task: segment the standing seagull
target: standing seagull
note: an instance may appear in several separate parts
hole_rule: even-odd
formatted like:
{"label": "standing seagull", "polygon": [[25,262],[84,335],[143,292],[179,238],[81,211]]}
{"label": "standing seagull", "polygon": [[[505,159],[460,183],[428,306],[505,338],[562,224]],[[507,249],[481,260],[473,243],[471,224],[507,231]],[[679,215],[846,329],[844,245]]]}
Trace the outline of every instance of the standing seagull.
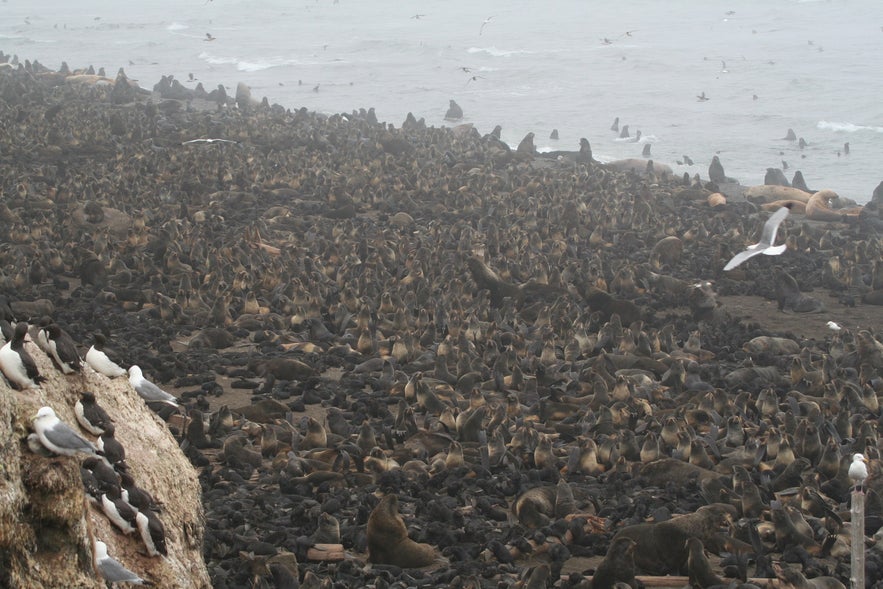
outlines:
{"label": "standing seagull", "polygon": [[11,340],[0,348],[0,369],[13,386],[20,390],[38,388],[38,384],[46,381],[45,377],[41,376],[33,359],[29,353],[24,347],[24,339],[28,331],[28,324],[24,321],[17,323]]}
{"label": "standing seagull", "polygon": [[854,484],[857,491],[863,490],[864,482],[868,477],[867,460],[862,453],[857,453],[853,455],[853,460],[848,470],[848,475],[850,479]]}
{"label": "standing seagull", "polygon": [[728,271],[733,269],[752,257],[762,253],[766,255],[780,255],[786,250],[786,244],[774,246],[777,232],[780,225],[788,215],[792,205],[789,203],[775,211],[764,224],[761,237],[759,242],[746,248],[747,249],[735,255],[724,267],[724,271]]}
{"label": "standing seagull", "polygon": [[43,406],[33,419],[34,430],[42,444],[48,449],[58,454],[69,456],[73,456],[79,453],[94,455],[97,451],[96,447],[66,424],[58,419],[52,407]]}
{"label": "standing seagull", "polygon": [[134,365],[129,368],[129,381],[131,385],[139,395],[147,402],[163,402],[178,407],[179,405],[176,398],[172,395],[163,390],[153,383],[144,378],[142,371],[139,366]]}
{"label": "standing seagull", "polygon": [[115,378],[126,374],[126,370],[110,359],[104,350],[106,342],[104,335],[97,332],[94,336],[94,344],[87,352],[85,356],[85,361],[93,370],[110,378]]}
{"label": "standing seagull", "polygon": [[106,543],[96,540],[94,547],[94,554],[95,566],[102,577],[110,584],[121,583],[128,583],[140,585],[153,585],[150,582],[142,578],[135,573],[129,570],[118,561],[108,555]]}

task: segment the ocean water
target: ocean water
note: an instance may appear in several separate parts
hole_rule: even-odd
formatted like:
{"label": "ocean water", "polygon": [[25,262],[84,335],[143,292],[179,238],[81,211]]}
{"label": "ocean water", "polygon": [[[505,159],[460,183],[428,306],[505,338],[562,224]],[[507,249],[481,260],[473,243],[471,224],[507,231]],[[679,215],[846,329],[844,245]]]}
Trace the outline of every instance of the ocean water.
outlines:
{"label": "ocean water", "polygon": [[[484,133],[501,124],[503,140],[515,145],[531,130],[539,149],[577,149],[580,137],[588,138],[598,160],[639,157],[646,142],[651,144],[651,158],[706,178],[708,163],[718,153],[728,175],[748,185],[762,183],[767,167],[784,167],[788,179],[799,169],[812,189],[829,188],[864,203],[883,177],[883,78],[879,62],[883,52],[883,4],[878,0],[621,1],[551,0],[544,2],[513,0],[307,0],[154,0],[147,2],[3,0],[0,4],[0,50],[56,68],[65,60],[72,67],[104,67],[112,78],[120,66],[143,87],[151,88],[163,74],[172,74],[187,87],[248,84],[254,95],[288,107],[331,113],[375,106],[379,119],[399,126],[408,112],[440,127],[450,99],[458,101],[468,122]],[[622,140],[610,128],[615,117],[641,135],[640,141]],[[808,143],[804,148],[783,139],[789,127]],[[694,161],[692,166],[678,164],[686,154]],[[557,141],[548,138],[554,128],[560,133]]]}

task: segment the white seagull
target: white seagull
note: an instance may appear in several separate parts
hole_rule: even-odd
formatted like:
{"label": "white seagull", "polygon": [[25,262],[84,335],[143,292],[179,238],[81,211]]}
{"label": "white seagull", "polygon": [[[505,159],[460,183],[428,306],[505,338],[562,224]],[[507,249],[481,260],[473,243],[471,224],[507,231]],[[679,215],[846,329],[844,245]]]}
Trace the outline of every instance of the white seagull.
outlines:
{"label": "white seagull", "polygon": [[490,16],[485,19],[480,27],[480,33],[478,34],[482,35],[483,33],[484,28],[489,24],[494,17],[495,16]]}
{"label": "white seagull", "polygon": [[735,255],[724,267],[724,271],[732,270],[750,258],[759,254],[772,255],[780,255],[786,250],[786,244],[782,244],[778,246],[772,245],[775,241],[778,229],[780,225],[789,214],[791,205],[788,204],[775,211],[764,224],[761,237],[759,242],[746,248],[745,250]]}
{"label": "white seagull", "polygon": [[179,405],[176,398],[153,383],[144,378],[142,371],[139,366],[133,365],[128,370],[130,384],[145,402],[163,402],[178,407]]}
{"label": "white seagull", "polygon": [[239,141],[217,138],[199,138],[182,142],[182,145],[207,143],[205,144],[220,143],[226,143],[239,144]]}
{"label": "white seagull", "polygon": [[37,413],[33,420],[34,430],[43,446],[57,454],[72,456],[78,453],[93,455],[97,453],[97,448],[89,441],[83,437],[66,424],[58,419],[52,407],[44,406]]}
{"label": "white seagull", "polygon": [[862,453],[857,453],[853,455],[853,460],[848,470],[848,475],[850,479],[855,485],[856,490],[862,490],[865,481],[868,477],[867,460]]}
{"label": "white seagull", "polygon": [[842,330],[842,328],[840,325],[833,321],[829,321],[826,323],[827,327],[833,331],[838,332]]}
{"label": "white seagull", "polygon": [[96,540],[94,546],[94,554],[95,564],[98,571],[105,580],[111,584],[118,583],[128,583],[140,585],[150,585],[151,583],[125,567],[118,561],[108,555],[106,543]]}

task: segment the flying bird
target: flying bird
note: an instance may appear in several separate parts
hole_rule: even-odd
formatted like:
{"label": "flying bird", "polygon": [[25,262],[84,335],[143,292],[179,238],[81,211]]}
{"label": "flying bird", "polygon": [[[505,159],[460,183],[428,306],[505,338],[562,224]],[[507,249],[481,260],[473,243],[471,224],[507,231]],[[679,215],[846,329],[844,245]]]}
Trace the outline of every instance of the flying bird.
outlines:
{"label": "flying bird", "polygon": [[234,140],[223,139],[217,138],[200,138],[198,139],[194,139],[182,142],[182,145],[195,144],[203,144],[222,143],[226,143],[239,144],[239,142]]}
{"label": "flying bird", "polygon": [[853,455],[853,460],[848,470],[848,475],[850,479],[855,485],[856,490],[862,490],[865,481],[868,477],[867,460],[862,453],[857,453]]}
{"label": "flying bird", "polygon": [[486,25],[488,25],[494,17],[495,16],[488,16],[483,22],[480,28],[480,34],[481,36]]}
{"label": "flying bird", "polygon": [[760,241],[756,244],[750,246],[743,251],[735,255],[724,267],[724,271],[732,270],[750,258],[759,254],[772,255],[780,255],[787,249],[785,244],[774,246],[777,232],[780,225],[789,214],[791,205],[789,204],[780,208],[770,216],[770,218],[764,224]]}

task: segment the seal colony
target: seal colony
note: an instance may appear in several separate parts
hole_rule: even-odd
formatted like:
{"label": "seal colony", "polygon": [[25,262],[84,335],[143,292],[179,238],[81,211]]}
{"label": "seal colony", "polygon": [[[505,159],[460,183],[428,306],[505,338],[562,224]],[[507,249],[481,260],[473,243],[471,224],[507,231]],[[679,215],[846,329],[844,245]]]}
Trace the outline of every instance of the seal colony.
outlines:
{"label": "seal colony", "polygon": [[[878,421],[883,349],[879,335],[883,267],[879,225],[883,193],[860,212],[814,222],[794,209],[779,230],[788,250],[774,259],[762,255],[725,273],[724,263],[748,246],[770,214],[732,190],[709,206],[720,185],[678,177],[650,162],[620,170],[594,162],[587,138],[571,155],[542,156],[531,145],[515,151],[469,126],[433,129],[410,114],[400,127],[376,121],[371,111],[323,115],[252,100],[243,92],[188,90],[166,76],[153,93],[139,89],[120,71],[115,80],[83,78],[28,62],[0,69],[0,239],[0,309],[6,322],[50,319],[69,334],[88,366],[110,367],[103,340],[113,341],[121,370],[136,365],[151,377],[148,395],[201,475],[207,526],[203,553],[215,586],[320,586],[587,587],[637,583],[636,575],[674,572],[698,580],[773,578],[778,572],[848,580],[848,469],[853,453],[868,458],[866,531],[873,538],[883,520]],[[761,300],[768,314],[745,319],[728,300],[735,296]],[[883,579],[883,545],[868,549],[869,584]],[[146,519],[133,523],[151,554],[161,551]],[[822,309],[804,301],[809,289],[836,302]],[[773,332],[764,326],[770,318],[788,322],[789,329]],[[820,199],[826,210],[843,205],[826,193]],[[832,334],[824,322],[835,319],[844,329]]]}

